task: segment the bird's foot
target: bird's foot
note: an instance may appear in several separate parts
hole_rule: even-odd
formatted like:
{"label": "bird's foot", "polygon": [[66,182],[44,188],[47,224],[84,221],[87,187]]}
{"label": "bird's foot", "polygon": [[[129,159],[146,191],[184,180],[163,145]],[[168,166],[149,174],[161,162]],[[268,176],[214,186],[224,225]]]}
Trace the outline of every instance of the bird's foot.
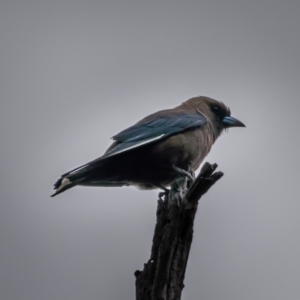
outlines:
{"label": "bird's foot", "polygon": [[160,192],[159,192],[158,196],[160,200],[165,201],[167,198],[169,194],[169,192],[170,190],[165,187],[161,185],[156,185],[156,186],[164,191]]}
{"label": "bird's foot", "polygon": [[164,201],[164,197],[166,196],[166,192],[159,192],[158,196],[160,200]]}
{"label": "bird's foot", "polygon": [[192,183],[195,179],[195,175],[193,171],[189,168],[189,170],[187,171],[178,167],[174,165],[172,167],[175,171],[181,175],[182,175],[188,178]]}

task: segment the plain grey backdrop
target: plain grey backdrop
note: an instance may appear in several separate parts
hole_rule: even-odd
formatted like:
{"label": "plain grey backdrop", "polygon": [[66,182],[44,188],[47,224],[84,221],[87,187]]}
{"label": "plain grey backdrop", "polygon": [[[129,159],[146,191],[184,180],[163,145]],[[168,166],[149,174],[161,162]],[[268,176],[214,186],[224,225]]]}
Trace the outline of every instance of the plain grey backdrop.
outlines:
{"label": "plain grey backdrop", "polygon": [[51,199],[53,182],[63,173],[101,155],[110,144],[110,137],[150,113],[175,106],[193,96],[206,95],[225,102],[232,110],[232,114],[246,124],[247,128],[233,128],[219,138],[206,160],[217,165],[226,174],[201,201],[196,219],[194,239],[187,269],[183,299],[244,299],[296,300],[300,297],[299,181],[300,43],[300,0],[269,0],[129,1],[29,1],[2,0],[0,4],[0,147],[1,151],[0,212],[0,300],[29,300],[134,299],[134,271],[142,268],[149,257],[154,226],[158,191],[140,191],[134,188],[75,188]]}

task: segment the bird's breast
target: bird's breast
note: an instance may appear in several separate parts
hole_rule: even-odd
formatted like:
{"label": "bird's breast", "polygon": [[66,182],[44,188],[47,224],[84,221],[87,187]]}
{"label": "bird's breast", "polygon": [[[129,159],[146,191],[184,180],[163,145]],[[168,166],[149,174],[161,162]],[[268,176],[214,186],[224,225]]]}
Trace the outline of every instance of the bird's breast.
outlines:
{"label": "bird's breast", "polygon": [[174,165],[178,167],[182,168],[186,170],[189,168],[196,170],[199,166],[202,161],[209,151],[211,147],[213,142],[209,135],[207,131],[203,129],[197,129],[184,132],[170,137],[163,141],[161,141],[155,145],[153,149],[153,153],[159,155],[162,162],[167,165]]}

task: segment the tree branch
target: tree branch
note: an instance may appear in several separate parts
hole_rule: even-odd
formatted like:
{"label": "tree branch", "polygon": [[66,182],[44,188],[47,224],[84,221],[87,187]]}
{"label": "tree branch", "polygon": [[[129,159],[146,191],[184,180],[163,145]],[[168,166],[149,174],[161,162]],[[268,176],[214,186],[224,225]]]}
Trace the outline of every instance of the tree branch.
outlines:
{"label": "tree branch", "polygon": [[160,193],[157,209],[157,222],[155,228],[150,259],[144,266],[143,271],[135,271],[136,283],[136,300],[180,300],[181,296],[187,263],[193,236],[193,230],[194,220],[200,198],[223,176],[223,172],[215,172],[217,165],[213,164],[205,163],[200,173],[193,183],[186,178],[180,178],[172,184],[170,191],[164,194],[164,199]]}

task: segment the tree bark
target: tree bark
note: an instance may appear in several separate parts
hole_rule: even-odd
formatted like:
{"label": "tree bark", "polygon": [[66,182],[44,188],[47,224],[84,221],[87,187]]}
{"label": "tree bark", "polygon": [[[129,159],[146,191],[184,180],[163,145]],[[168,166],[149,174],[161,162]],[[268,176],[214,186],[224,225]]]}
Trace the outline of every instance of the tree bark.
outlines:
{"label": "tree bark", "polygon": [[150,259],[144,265],[144,270],[135,272],[136,282],[136,300],[180,300],[182,291],[184,287],[184,283],[185,272],[193,236],[193,225],[199,199],[209,190],[211,186],[223,176],[223,172],[214,172],[218,166],[214,164],[205,163],[199,175],[193,182],[186,178],[180,178],[172,184],[169,192],[164,193],[160,193],[157,208],[157,222],[155,228]]}

